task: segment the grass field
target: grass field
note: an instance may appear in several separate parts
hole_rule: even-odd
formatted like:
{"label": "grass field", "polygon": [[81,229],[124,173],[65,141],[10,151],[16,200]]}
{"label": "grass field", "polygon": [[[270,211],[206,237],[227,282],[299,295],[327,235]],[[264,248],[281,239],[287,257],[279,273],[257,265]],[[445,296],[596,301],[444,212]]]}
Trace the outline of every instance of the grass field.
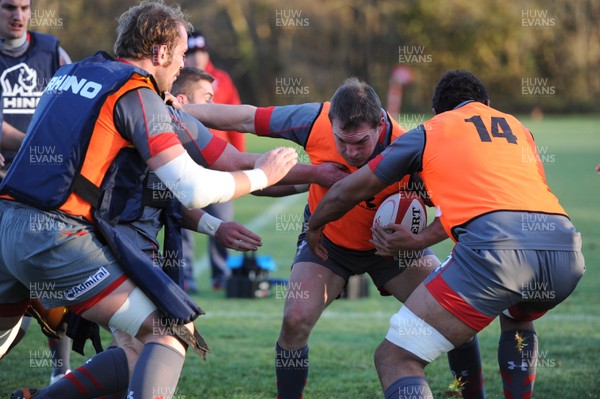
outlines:
{"label": "grass field", "polygon": [[[523,120],[535,135],[550,186],[560,199],[583,237],[587,272],[575,292],[569,299],[536,323],[540,351],[544,360],[538,369],[534,398],[540,399],[569,399],[600,398],[600,389],[596,379],[600,372],[600,275],[596,265],[600,262],[600,178],[594,170],[600,159],[600,117],[569,116],[565,117],[547,117],[542,121]],[[213,349],[206,362],[193,355],[188,356],[174,399],[210,398],[275,398],[274,369],[274,345],[278,334],[284,301],[276,292],[269,298],[250,300],[225,299],[222,292],[217,293],[210,291],[208,274],[205,270],[198,278],[202,293],[195,298],[208,314],[197,319],[197,324]],[[310,373],[304,397],[321,399],[342,398],[382,398],[372,359],[373,351],[387,331],[389,318],[400,306],[394,299],[379,297],[371,286],[370,296],[364,299],[336,301],[324,314],[313,332],[310,343]],[[294,252],[305,196],[300,195],[283,199],[271,199],[248,197],[235,201],[236,219],[262,235],[264,244],[258,254],[271,255],[279,267],[273,276],[285,278]],[[22,386],[38,387],[47,383],[49,375],[49,356],[45,340],[37,327],[33,325],[24,341],[0,365],[0,397],[7,397],[12,389]],[[499,323],[495,322],[479,334],[488,398],[502,398],[501,383],[497,368],[496,353],[499,330]],[[425,369],[435,398],[448,398],[447,389],[452,380],[445,359],[441,358]],[[251,138],[248,144],[249,150],[260,151],[285,142]],[[444,242],[433,248],[442,260],[450,252],[450,242]],[[199,237],[196,251],[200,260],[206,248],[205,241]],[[83,357],[73,353],[72,364],[75,368],[84,361]]]}

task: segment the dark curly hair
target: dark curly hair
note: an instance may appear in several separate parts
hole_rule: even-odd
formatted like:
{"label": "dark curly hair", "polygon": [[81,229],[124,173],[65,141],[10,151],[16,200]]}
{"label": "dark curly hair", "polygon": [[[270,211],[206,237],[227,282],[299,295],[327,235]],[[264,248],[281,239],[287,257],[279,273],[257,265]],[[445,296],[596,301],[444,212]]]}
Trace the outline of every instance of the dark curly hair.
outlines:
{"label": "dark curly hair", "polygon": [[469,100],[486,103],[489,98],[486,88],[483,84],[476,76],[469,72],[464,70],[453,70],[445,73],[440,80],[436,87],[432,100],[432,106],[437,114],[453,109],[462,102]]}

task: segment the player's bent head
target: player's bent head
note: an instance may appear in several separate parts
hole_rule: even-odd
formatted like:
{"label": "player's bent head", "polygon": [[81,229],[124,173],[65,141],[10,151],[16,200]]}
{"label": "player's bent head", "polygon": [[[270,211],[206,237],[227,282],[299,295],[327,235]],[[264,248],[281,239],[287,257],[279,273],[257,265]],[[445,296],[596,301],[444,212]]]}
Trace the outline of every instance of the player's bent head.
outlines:
{"label": "player's bent head", "polygon": [[453,70],[445,73],[440,80],[436,87],[432,100],[432,107],[437,114],[454,109],[458,105],[465,101],[472,100],[486,104],[489,98],[486,88],[483,84],[476,76],[469,72],[464,70]]}
{"label": "player's bent head", "polygon": [[354,77],[346,80],[342,86],[338,88],[331,99],[331,103],[328,115],[331,122],[337,120],[342,130],[346,130],[356,128],[366,123],[372,128],[376,128],[379,124],[382,118],[381,109],[381,102],[373,88],[366,83]]}
{"label": "player's bent head", "polygon": [[194,89],[192,84],[204,80],[210,83],[213,83],[215,79],[214,76],[208,73],[202,69],[195,67],[186,66],[180,70],[179,74],[176,79],[172,86],[171,90],[171,94],[176,95],[183,94],[187,96],[187,97],[191,97]]}
{"label": "player's bent head", "polygon": [[114,52],[117,57],[138,60],[154,56],[156,45],[166,45],[170,52],[175,48],[179,35],[179,26],[184,26],[187,32],[191,32],[192,26],[184,15],[179,6],[168,6],[161,0],[154,1],[144,1],[137,5],[130,8],[120,16],[117,29],[117,37],[114,47]]}

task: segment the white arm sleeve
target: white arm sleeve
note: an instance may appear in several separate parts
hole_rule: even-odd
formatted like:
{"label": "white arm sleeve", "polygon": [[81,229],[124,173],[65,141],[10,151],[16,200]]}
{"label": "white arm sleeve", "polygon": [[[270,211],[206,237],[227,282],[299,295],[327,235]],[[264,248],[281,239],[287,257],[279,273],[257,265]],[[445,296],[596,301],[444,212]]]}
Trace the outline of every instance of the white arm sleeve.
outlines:
{"label": "white arm sleeve", "polygon": [[204,168],[195,163],[187,152],[182,154],[153,171],[158,177],[184,206],[190,209],[195,208],[202,208],[212,203],[225,202],[232,198],[235,192],[236,184],[232,173],[215,171]]}

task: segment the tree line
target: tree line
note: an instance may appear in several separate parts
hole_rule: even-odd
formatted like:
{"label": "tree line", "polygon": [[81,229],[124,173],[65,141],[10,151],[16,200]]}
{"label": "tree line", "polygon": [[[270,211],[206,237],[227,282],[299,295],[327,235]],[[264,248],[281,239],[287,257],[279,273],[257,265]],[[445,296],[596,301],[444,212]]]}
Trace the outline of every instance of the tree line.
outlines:
{"label": "tree line", "polygon": [[[243,102],[260,105],[295,103],[327,100],[346,77],[355,76],[370,83],[386,105],[391,82],[402,83],[402,111],[428,114],[433,89],[443,72],[449,69],[468,69],[481,78],[489,90],[494,105],[511,112],[528,112],[535,108],[548,112],[600,112],[600,23],[600,2],[592,0],[492,0],[477,2],[470,0],[330,0],[326,1],[276,0],[182,0],[178,2],[197,29],[202,31],[207,38],[213,62],[230,73],[237,85]],[[117,17],[136,1],[108,0],[83,1],[34,0],[31,29],[56,35],[75,61],[102,49],[112,54]]]}

